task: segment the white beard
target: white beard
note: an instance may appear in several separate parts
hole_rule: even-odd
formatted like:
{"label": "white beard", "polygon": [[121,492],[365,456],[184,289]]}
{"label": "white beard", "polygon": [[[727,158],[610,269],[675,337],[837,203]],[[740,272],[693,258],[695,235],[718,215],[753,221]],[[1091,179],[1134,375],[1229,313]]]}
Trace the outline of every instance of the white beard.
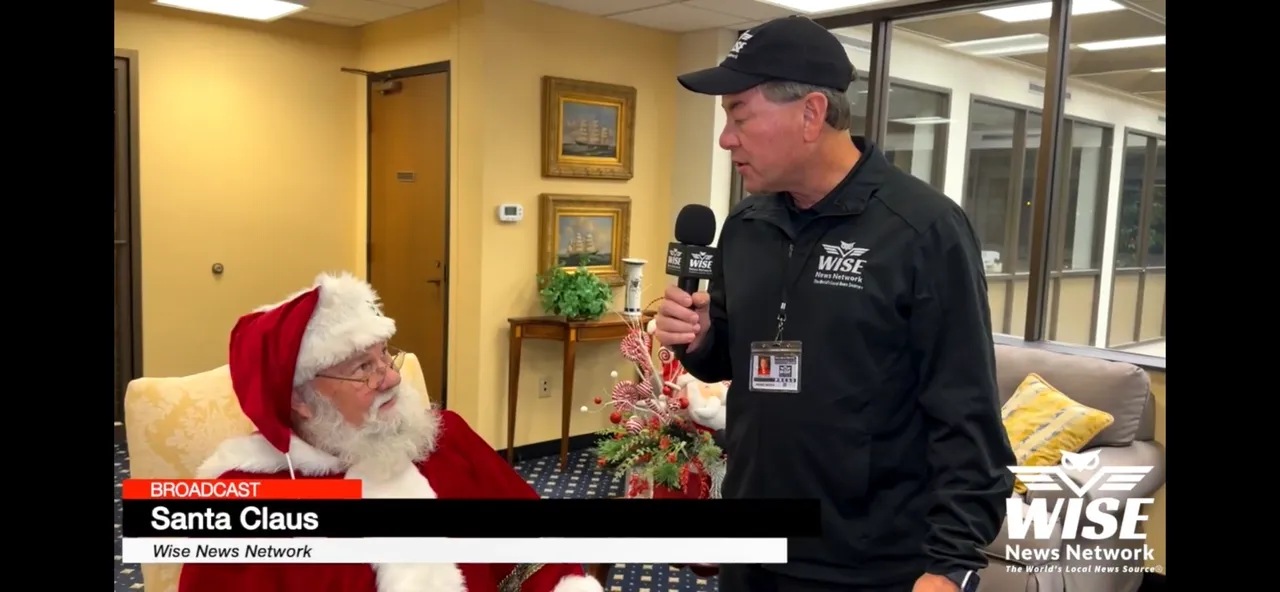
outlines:
{"label": "white beard", "polygon": [[[435,447],[439,424],[439,416],[424,396],[406,382],[402,382],[395,388],[380,394],[376,399],[362,425],[354,426],[345,420],[329,399],[308,388],[303,389],[303,397],[315,414],[311,419],[298,421],[297,428],[300,436],[315,447],[335,456],[347,470],[358,465],[362,476],[380,481],[394,477],[411,465],[424,459]],[[396,400],[393,407],[379,414],[381,405],[392,399]]]}

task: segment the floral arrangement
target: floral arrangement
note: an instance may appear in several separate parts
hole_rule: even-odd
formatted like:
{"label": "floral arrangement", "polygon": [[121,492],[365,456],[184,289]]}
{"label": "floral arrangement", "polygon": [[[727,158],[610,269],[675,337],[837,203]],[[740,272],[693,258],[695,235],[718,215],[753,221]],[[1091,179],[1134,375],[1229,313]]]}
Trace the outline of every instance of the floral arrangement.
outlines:
{"label": "floral arrangement", "polygon": [[[689,403],[677,381],[685,372],[669,349],[661,348],[662,371],[655,368],[652,352],[652,337],[640,324],[634,323],[619,347],[623,357],[633,363],[638,373],[638,379],[616,381],[606,402],[600,396],[593,399],[598,411],[610,410],[609,418],[612,426],[598,433],[602,436],[595,449],[600,467],[615,470],[619,476],[627,479],[626,497],[680,497],[703,498],[710,496],[713,480],[723,473],[724,454],[709,432],[698,427],[689,415]],[[610,374],[616,380],[619,374],[615,371]]]}

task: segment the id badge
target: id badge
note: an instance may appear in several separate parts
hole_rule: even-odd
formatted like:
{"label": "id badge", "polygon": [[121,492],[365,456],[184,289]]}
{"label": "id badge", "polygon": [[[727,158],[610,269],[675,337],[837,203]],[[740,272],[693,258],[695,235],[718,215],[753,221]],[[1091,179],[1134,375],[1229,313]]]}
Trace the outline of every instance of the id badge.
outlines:
{"label": "id badge", "polygon": [[750,390],[754,392],[796,393],[800,392],[801,346],[800,341],[776,341],[774,342],[755,342],[751,343]]}

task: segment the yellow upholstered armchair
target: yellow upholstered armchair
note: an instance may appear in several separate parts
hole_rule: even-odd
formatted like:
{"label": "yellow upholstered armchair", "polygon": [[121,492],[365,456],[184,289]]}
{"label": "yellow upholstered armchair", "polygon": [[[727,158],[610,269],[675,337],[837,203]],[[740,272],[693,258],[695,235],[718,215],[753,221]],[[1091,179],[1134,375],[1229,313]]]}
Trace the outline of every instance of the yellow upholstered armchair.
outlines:
{"label": "yellow upholstered armchair", "polygon": [[[196,470],[224,439],[253,433],[254,427],[241,411],[231,385],[228,366],[224,366],[209,371],[184,377],[166,378],[140,378],[129,383],[125,398],[126,433],[132,477],[149,479],[193,478]],[[151,564],[142,567],[144,585],[149,592],[176,592],[181,565]],[[425,395],[427,391],[420,363],[414,354],[408,354],[401,371],[402,376]]]}

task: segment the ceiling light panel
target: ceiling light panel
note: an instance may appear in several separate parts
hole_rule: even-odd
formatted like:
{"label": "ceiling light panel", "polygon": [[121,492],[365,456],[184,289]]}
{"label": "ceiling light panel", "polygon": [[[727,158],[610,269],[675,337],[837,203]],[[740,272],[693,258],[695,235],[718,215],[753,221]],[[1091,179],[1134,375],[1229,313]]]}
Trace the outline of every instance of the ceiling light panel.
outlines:
{"label": "ceiling light panel", "polygon": [[1156,73],[1163,73],[1167,72],[1165,67],[1160,67],[1158,68],[1152,68],[1149,72]]}
{"label": "ceiling light panel", "polygon": [[992,38],[946,44],[941,47],[960,51],[971,55],[993,57],[1031,54],[1046,52],[1049,45],[1049,38],[1041,33],[1030,34]]}
{"label": "ceiling light panel", "polygon": [[833,12],[842,11],[890,2],[894,0],[755,0],[765,4],[769,4],[808,15],[812,15]]}
{"label": "ceiling light panel", "polygon": [[[1037,2],[1035,3],[981,11],[982,15],[1008,23],[1028,22],[1049,19],[1052,11],[1052,2]],[[1124,10],[1124,6],[1112,0],[1074,0],[1072,4],[1072,15],[1080,15],[1093,14]]]}
{"label": "ceiling light panel", "polygon": [[273,21],[296,13],[306,9],[306,5],[300,0],[296,2],[287,2],[280,0],[156,0],[153,4],[174,8],[259,21]]}
{"label": "ceiling light panel", "polygon": [[917,126],[932,125],[937,125],[949,123],[949,119],[944,117],[932,116],[914,117],[892,119],[889,121],[896,123],[913,125]]}
{"label": "ceiling light panel", "polygon": [[1083,43],[1078,44],[1075,46],[1088,51],[1102,51],[1166,45],[1166,38],[1163,34],[1159,36],[1143,37]]}

